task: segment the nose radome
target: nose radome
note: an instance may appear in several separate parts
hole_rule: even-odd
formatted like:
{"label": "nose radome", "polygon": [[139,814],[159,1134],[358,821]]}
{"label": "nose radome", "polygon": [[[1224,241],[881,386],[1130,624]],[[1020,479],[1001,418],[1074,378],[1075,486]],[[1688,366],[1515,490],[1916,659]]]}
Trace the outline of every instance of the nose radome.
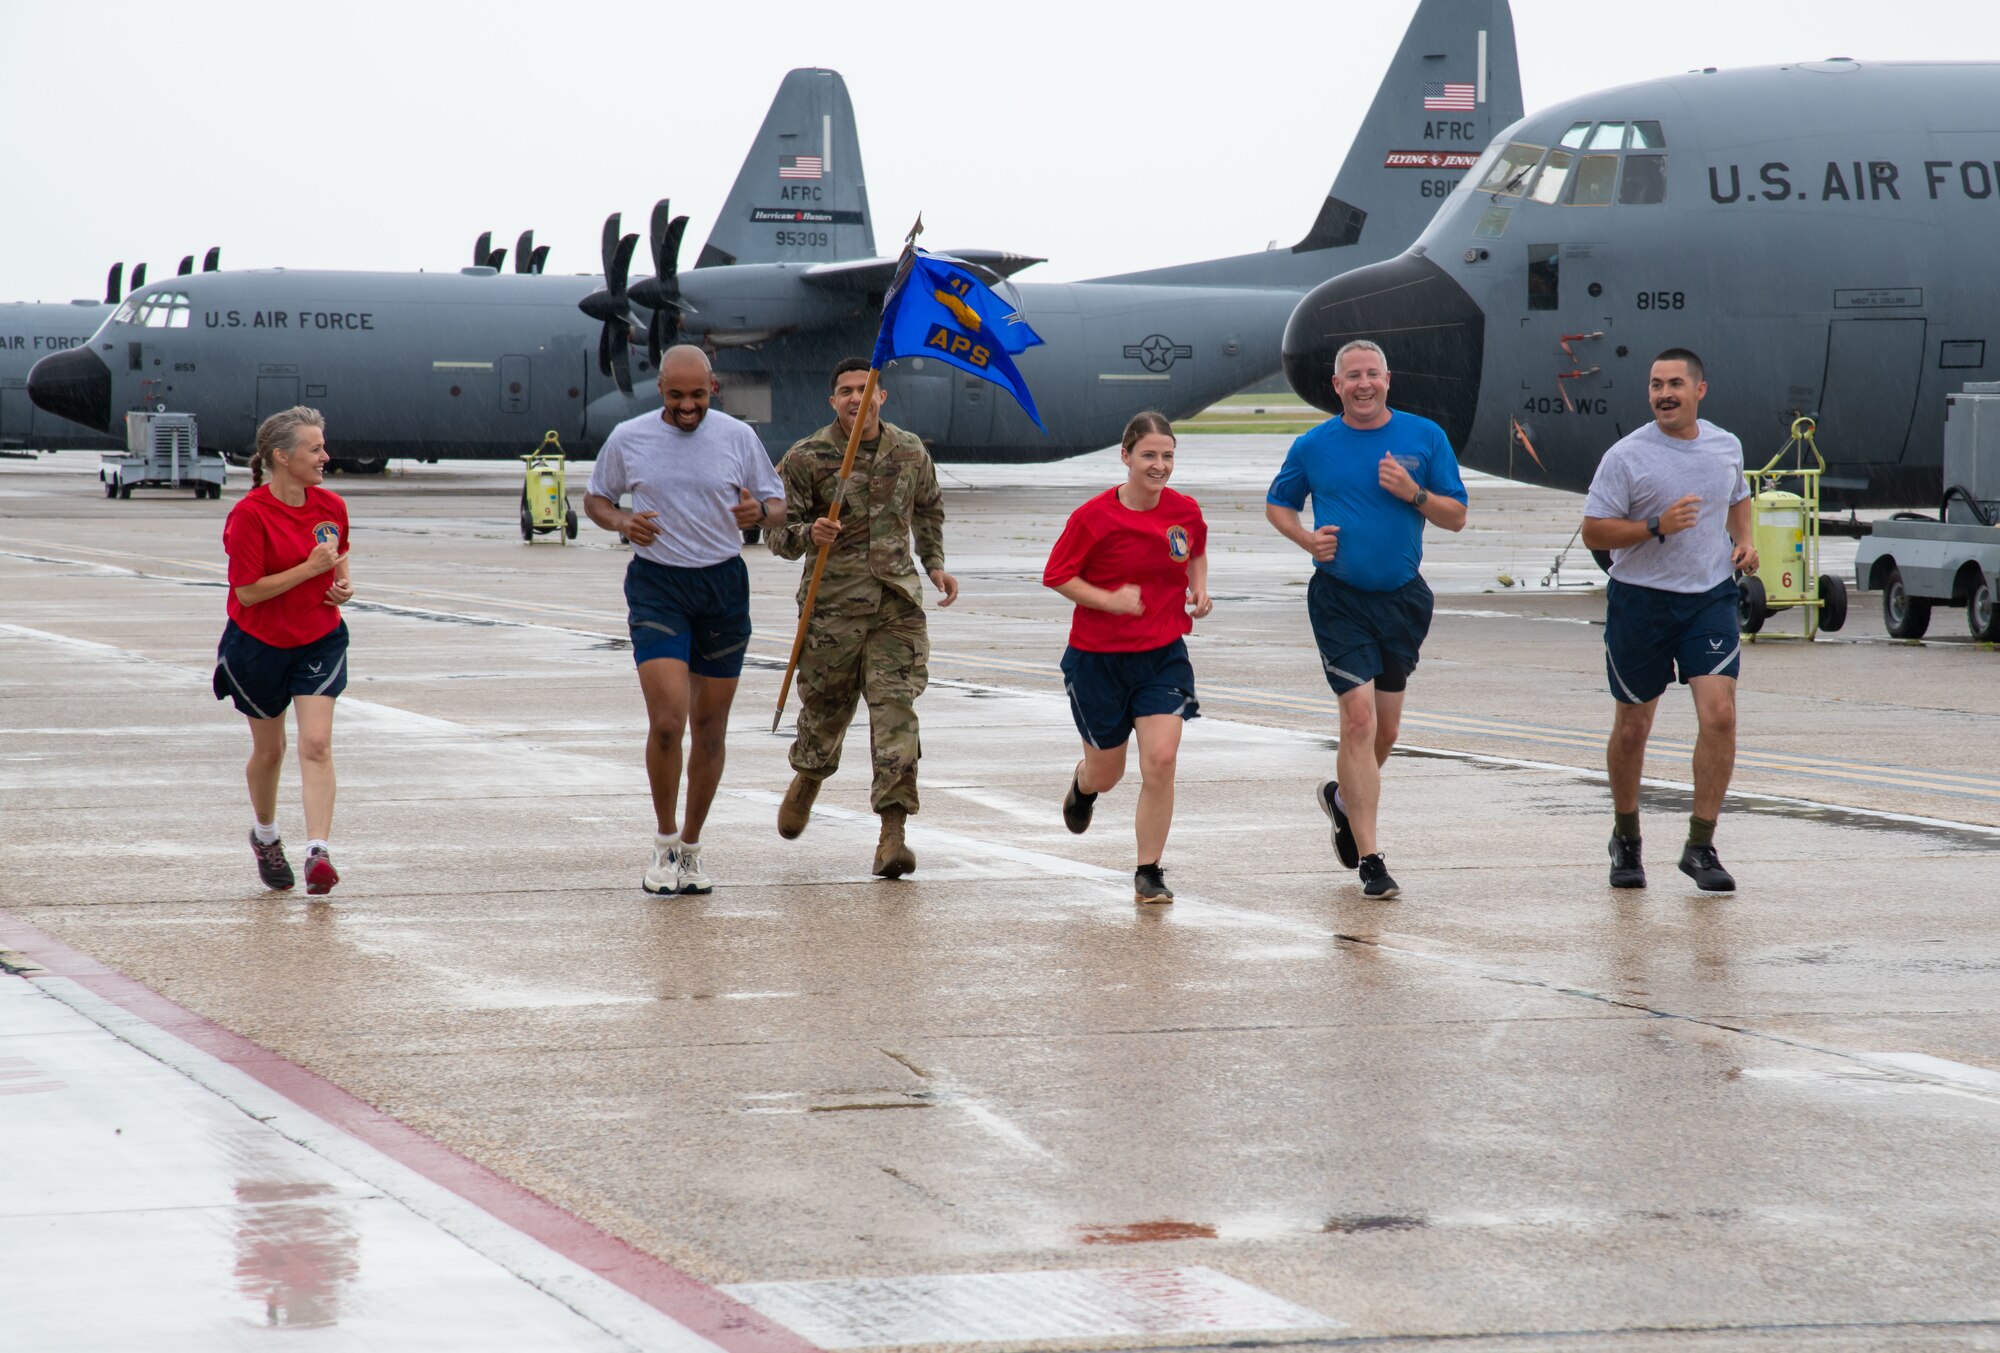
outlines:
{"label": "nose radome", "polygon": [[1383,347],[1390,375],[1389,407],[1426,416],[1439,423],[1454,446],[1463,449],[1472,429],[1477,408],[1483,350],[1484,317],[1479,307],[1449,274],[1421,254],[1410,253],[1342,274],[1311,290],[1296,306],[1286,326],[1282,349],[1285,375],[1295,391],[1310,404],[1337,414],[1341,408],[1331,384],[1335,354],[1348,341],[1368,338]]}
{"label": "nose radome", "polygon": [[43,358],[31,368],[26,383],[31,402],[47,412],[105,433],[112,432],[112,373],[105,363],[89,347],[79,347]]}

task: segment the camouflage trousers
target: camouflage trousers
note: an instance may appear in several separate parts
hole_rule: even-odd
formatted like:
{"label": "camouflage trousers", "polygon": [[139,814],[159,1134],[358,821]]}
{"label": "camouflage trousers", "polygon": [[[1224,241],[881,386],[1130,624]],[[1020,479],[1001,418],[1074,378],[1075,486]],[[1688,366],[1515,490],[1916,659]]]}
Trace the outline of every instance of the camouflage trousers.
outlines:
{"label": "camouflage trousers", "polygon": [[801,706],[789,760],[794,770],[822,781],[838,771],[844,737],[860,699],[868,703],[873,769],[871,805],[876,812],[895,806],[913,814],[918,811],[917,766],[921,752],[915,701],[927,686],[929,647],[924,610],[893,590],[884,589],[878,602],[859,614],[838,605],[814,610],[797,677]]}

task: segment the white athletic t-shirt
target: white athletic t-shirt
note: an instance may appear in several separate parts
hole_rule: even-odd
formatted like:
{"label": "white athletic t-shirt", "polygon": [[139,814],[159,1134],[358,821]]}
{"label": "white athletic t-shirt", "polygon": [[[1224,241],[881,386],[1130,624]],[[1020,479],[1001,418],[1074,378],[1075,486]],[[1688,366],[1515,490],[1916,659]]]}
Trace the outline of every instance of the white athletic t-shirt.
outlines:
{"label": "white athletic t-shirt", "polygon": [[1652,421],[1618,441],[1605,453],[1593,477],[1584,509],[1586,517],[1643,521],[1660,514],[1689,493],[1701,497],[1698,520],[1693,528],[1613,552],[1612,577],[1620,582],[1683,594],[1705,593],[1732,577],[1732,545],[1727,533],[1727,508],[1749,496],[1739,438],[1705,420],[1697,420],[1697,437],[1687,441],[1669,437]]}
{"label": "white athletic t-shirt", "polygon": [[740,557],[742,534],[732,514],[743,488],[759,501],[785,498],[785,491],[760,440],[747,424],[724,412],[711,408],[693,432],[681,432],[655,411],[617,424],[598,454],[587,492],[615,502],[629,491],[632,511],[655,511],[661,535],[650,545],[634,547],[636,554],[660,564],[683,568],[707,567]]}

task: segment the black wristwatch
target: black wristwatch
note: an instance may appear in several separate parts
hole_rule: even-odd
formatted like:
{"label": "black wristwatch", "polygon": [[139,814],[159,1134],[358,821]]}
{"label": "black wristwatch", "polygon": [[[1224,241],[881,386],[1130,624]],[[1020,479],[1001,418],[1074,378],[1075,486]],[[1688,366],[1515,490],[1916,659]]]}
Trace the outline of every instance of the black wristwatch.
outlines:
{"label": "black wristwatch", "polygon": [[1662,541],[1666,538],[1660,527],[1660,519],[1657,515],[1647,518],[1646,525],[1647,529],[1652,536]]}
{"label": "black wristwatch", "polygon": [[1427,499],[1429,495],[1426,488],[1419,486],[1416,493],[1410,501],[1410,505],[1420,509],[1423,504]]}

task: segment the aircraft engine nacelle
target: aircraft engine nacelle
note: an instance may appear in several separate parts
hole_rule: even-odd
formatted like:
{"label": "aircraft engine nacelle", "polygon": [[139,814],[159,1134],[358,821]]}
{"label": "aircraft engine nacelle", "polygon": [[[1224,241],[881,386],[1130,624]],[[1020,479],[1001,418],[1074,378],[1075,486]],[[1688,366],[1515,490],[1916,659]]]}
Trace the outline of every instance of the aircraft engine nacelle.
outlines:
{"label": "aircraft engine nacelle", "polygon": [[880,296],[832,290],[806,282],[804,265],[766,264],[683,272],[679,278],[684,307],[682,326],[686,332],[718,347],[748,346],[782,335],[832,327],[880,309]]}

